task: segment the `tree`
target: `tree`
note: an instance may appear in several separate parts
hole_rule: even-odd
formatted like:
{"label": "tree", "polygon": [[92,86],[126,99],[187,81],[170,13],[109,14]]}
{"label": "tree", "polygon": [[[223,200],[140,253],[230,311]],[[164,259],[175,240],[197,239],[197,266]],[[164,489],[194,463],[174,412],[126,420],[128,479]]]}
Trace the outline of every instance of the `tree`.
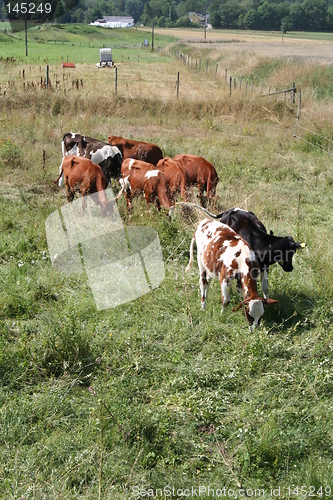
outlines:
{"label": "tree", "polygon": [[91,16],[93,21],[94,21],[103,17],[103,14],[99,6],[100,5],[95,5],[91,10]]}
{"label": "tree", "polygon": [[307,29],[307,21],[304,8],[303,6],[304,5],[299,2],[295,2],[295,3],[291,5],[289,14],[291,21],[292,25],[292,29],[296,31],[303,31]]}
{"label": "tree", "polygon": [[139,20],[143,12],[143,5],[141,1],[139,0],[126,0],[125,7],[125,13],[130,16],[134,17],[134,21],[136,24]]}
{"label": "tree", "polygon": [[54,18],[57,19],[62,17],[65,13],[65,11],[62,3],[61,0],[59,0],[59,1],[56,6],[54,14]]}
{"label": "tree", "polygon": [[175,26],[178,27],[184,27],[184,28],[188,27],[192,27],[194,26],[192,22],[190,20],[188,16],[182,16],[176,21]]}
{"label": "tree", "polygon": [[245,12],[245,8],[236,0],[230,0],[223,4],[222,4],[219,10],[220,16],[221,14],[222,26],[224,28],[238,28],[238,22],[239,16]]}
{"label": "tree", "polygon": [[292,29],[292,22],[290,16],[287,16],[283,18],[281,22],[281,29],[283,33],[286,33]]}
{"label": "tree", "polygon": [[258,14],[258,11],[254,9],[250,9],[244,18],[244,23],[247,29],[261,29],[261,21],[260,14]]}
{"label": "tree", "polygon": [[213,28],[218,29],[222,28],[222,17],[219,11],[214,11],[209,14],[209,21]]}
{"label": "tree", "polygon": [[327,15],[327,28],[329,31],[333,31],[333,6],[332,6],[328,8]]}
{"label": "tree", "polygon": [[311,31],[315,31],[326,30],[327,14],[328,9],[327,0],[306,0],[302,3],[304,10],[305,14],[308,20],[308,27]]}

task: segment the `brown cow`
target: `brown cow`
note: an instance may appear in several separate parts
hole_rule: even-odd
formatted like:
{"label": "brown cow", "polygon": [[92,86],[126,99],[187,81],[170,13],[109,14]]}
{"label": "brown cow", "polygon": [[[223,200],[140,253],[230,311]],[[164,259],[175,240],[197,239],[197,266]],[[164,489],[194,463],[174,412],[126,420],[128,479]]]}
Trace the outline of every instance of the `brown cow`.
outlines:
{"label": "brown cow", "polygon": [[123,157],[123,160],[127,158],[132,158],[150,163],[156,166],[159,160],[163,158],[163,155],[161,150],[156,144],[128,139],[112,135],[108,136],[108,142],[113,146],[117,146],[121,152]]}
{"label": "brown cow", "polygon": [[125,192],[128,210],[131,208],[131,200],[134,195],[143,193],[150,213],[150,210],[149,204],[155,201],[156,205],[159,211],[161,206],[170,209],[169,214],[171,216],[174,209],[174,204],[168,192],[168,185],[164,174],[153,165],[143,161],[128,158],[124,160],[121,168],[122,172],[122,189],[118,195],[117,200],[123,191]]}
{"label": "brown cow", "polygon": [[190,184],[189,177],[186,171],[179,164],[169,157],[166,157],[159,161],[157,165],[157,169],[161,170],[165,176],[168,183],[171,197],[173,197],[178,190],[184,199],[187,199],[186,189]]}
{"label": "brown cow", "polygon": [[243,295],[243,300],[232,310],[236,310],[245,305],[245,314],[251,330],[257,326],[264,312],[263,304],[276,304],[277,300],[259,297],[257,290],[257,279],[260,272],[260,268],[254,253],[246,241],[225,224],[205,219],[199,222],[191,242],[190,251],[190,260],[186,272],[192,267],[194,243],[197,245],[197,255],[200,277],[199,282],[201,293],[201,308],[205,310],[209,285],[212,278],[219,279],[220,283],[222,299],[222,313],[224,308],[230,301],[230,292],[231,280],[236,279],[238,291]]}
{"label": "brown cow", "polygon": [[96,204],[100,205],[102,215],[105,216],[107,210],[112,212],[114,203],[113,201],[108,201],[105,191],[108,184],[100,166],[94,163],[89,159],[74,155],[69,155],[64,157],[62,164],[62,169],[57,180],[54,183],[58,183],[60,177],[64,174],[66,189],[66,194],[69,204],[74,198],[75,192],[81,191],[82,195],[82,211],[83,215],[86,205],[86,195],[97,193],[97,200],[95,196],[93,198]]}
{"label": "brown cow", "polygon": [[201,206],[205,206],[206,202],[204,195],[204,191],[206,191],[207,199],[215,195],[216,187],[219,180],[217,173],[212,163],[199,156],[184,154],[178,154],[174,156],[174,160],[178,162],[188,173],[190,182],[192,185],[197,184]]}

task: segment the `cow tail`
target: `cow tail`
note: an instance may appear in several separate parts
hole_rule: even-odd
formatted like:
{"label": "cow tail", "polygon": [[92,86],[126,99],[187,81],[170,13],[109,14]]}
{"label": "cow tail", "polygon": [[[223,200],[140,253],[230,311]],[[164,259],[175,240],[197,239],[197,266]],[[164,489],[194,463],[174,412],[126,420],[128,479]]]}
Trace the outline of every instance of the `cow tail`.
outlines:
{"label": "cow tail", "polygon": [[215,215],[210,212],[205,208],[197,204],[189,202],[176,202],[176,205],[182,205],[190,207],[196,208],[202,211],[206,214],[211,218],[214,219],[220,219],[222,216],[224,212]]}
{"label": "cow tail", "polygon": [[185,176],[183,176],[181,182],[181,195],[185,200],[187,199],[186,186],[186,180]]}
{"label": "cow tail", "polygon": [[188,265],[185,270],[185,272],[189,271],[191,268],[193,264],[193,255],[195,240],[195,232],[191,242],[190,249],[190,260]]}
{"label": "cow tail", "polygon": [[[62,176],[63,174],[63,163],[64,157],[63,159],[60,166],[59,167],[59,175],[57,179],[57,180],[54,181],[54,184],[57,184]],[[61,186],[62,182],[59,184],[59,188]]]}
{"label": "cow tail", "polygon": [[158,197],[160,201],[160,202],[164,208],[170,208],[175,205],[174,204],[170,196],[167,186],[166,181],[164,186],[161,182],[159,182],[158,189]]}

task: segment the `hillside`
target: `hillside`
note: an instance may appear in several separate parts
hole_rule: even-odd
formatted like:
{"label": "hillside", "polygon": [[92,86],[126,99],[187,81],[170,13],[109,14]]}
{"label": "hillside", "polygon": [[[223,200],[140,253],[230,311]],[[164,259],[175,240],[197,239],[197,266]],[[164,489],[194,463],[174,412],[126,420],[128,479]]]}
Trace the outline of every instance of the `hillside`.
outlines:
{"label": "hillside", "polygon": [[[332,113],[331,66],[325,62],[243,50],[244,42],[206,44],[186,42],[157,33],[154,53],[140,45],[147,32],[114,30],[109,34],[88,27],[54,26],[28,34],[29,54],[25,60],[24,39],[1,34],[0,81],[0,372],[0,498],[85,499],[183,498],[190,492],[203,498],[255,496],[330,498],[333,486],[332,385],[332,302],[333,296],[332,237]],[[123,197],[117,203],[123,227],[143,235],[144,228],[153,228],[159,236],[166,277],[158,287],[135,300],[98,311],[86,269],[76,273],[69,265],[63,274],[52,266],[45,229],[46,218],[68,204],[64,189],[53,184],[59,173],[62,134],[73,131],[104,140],[111,134],[159,144],[165,156],[186,153],[202,156],[214,164],[220,179],[216,199],[207,206],[214,214],[235,206],[254,212],[270,232],[308,244],[293,257],[294,271],[285,273],[277,263],[269,269],[269,295],[280,302],[266,309],[259,327],[250,333],[243,310],[233,311],[240,299],[234,288],[229,308],[221,315],[220,283],[212,282],[205,313],[201,311],[197,264],[185,275],[195,225],[206,216],[197,210],[176,208],[176,216],[170,221],[166,210],[148,209],[142,197],[135,197],[130,215]],[[113,45],[118,79],[116,90],[114,69],[97,69],[99,47]],[[68,58],[77,63],[76,69],[63,70],[60,63]],[[295,82],[296,93],[264,95],[288,88]],[[46,63],[49,67],[51,86],[45,89]],[[188,194],[190,201],[197,201],[196,188]],[[268,50],[269,41],[262,38],[263,49]],[[118,193],[119,185],[114,181],[111,188]],[[129,284],[138,277],[126,275]],[[98,209],[93,216],[100,222]]]}

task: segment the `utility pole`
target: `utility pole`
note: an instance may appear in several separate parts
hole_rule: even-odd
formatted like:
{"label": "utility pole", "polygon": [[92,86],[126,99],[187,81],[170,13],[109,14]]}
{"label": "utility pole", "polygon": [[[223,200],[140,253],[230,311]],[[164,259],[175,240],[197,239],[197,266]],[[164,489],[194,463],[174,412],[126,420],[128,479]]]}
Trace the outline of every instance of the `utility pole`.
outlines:
{"label": "utility pole", "polygon": [[206,15],[207,9],[207,4],[205,4],[205,12],[204,27],[204,39],[206,39],[206,25],[207,13]]}
{"label": "utility pole", "polygon": [[28,55],[28,51],[27,36],[27,14],[25,14],[25,40],[26,54],[26,58]]}
{"label": "utility pole", "polygon": [[154,3],[153,6],[153,12],[152,27],[152,51],[154,51],[154,16],[155,18],[154,9]]}

